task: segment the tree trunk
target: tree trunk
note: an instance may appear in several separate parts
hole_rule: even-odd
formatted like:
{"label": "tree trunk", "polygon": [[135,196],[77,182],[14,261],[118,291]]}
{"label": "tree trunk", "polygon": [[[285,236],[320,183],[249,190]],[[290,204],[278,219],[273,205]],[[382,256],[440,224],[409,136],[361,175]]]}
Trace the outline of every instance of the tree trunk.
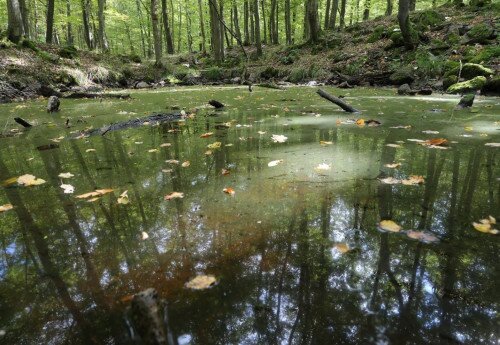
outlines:
{"label": "tree trunk", "polygon": [[200,21],[200,28],[202,39],[202,53],[205,54],[206,54],[206,39],[205,26],[203,12],[202,0],[198,0],[199,17]]}
{"label": "tree trunk", "polygon": [[269,22],[270,22],[270,33],[271,43],[274,44],[278,44],[278,31],[277,14],[278,7],[277,0],[272,0],[271,5],[271,10]]}
{"label": "tree trunk", "polygon": [[179,21],[178,34],[177,51],[179,52],[181,51],[182,35],[182,11],[183,13],[180,2],[178,5],[179,11]]}
{"label": "tree trunk", "polygon": [[290,0],[285,0],[285,23],[286,41],[287,45],[291,45],[292,43],[292,34],[291,15],[291,7]]}
{"label": "tree trunk", "polygon": [[363,15],[363,21],[365,21],[369,19],[369,16],[371,4],[371,0],[365,0],[365,5]]}
{"label": "tree trunk", "polygon": [[25,34],[23,20],[21,12],[21,8],[18,0],[7,0],[8,22],[8,36],[9,40],[17,44]]}
{"label": "tree trunk", "polygon": [[90,9],[90,5],[89,0],[81,0],[82,12],[82,18],[84,29],[84,38],[86,43],[89,50],[93,50],[93,42],[92,35],[90,30],[89,15]]}
{"label": "tree trunk", "polygon": [[329,28],[333,30],[335,28],[338,10],[339,0],[333,0],[332,8],[330,16]]}
{"label": "tree trunk", "polygon": [[102,51],[106,51],[109,49],[108,44],[106,37],[105,30],[105,15],[104,13],[106,5],[106,0],[98,0],[98,38],[99,46]]}
{"label": "tree trunk", "polygon": [[262,56],[261,36],[260,35],[260,20],[259,15],[258,0],[254,0],[254,11],[255,31],[255,42],[257,51],[257,55],[258,57]]}
{"label": "tree trunk", "polygon": [[236,3],[237,2],[233,1],[233,16],[235,33],[237,40],[241,41],[242,38],[241,33],[240,25],[239,20],[238,8]]}
{"label": "tree trunk", "polygon": [[[170,54],[174,54],[174,47],[172,38],[172,34],[170,28],[168,15],[167,10],[167,5],[166,0],[161,0],[162,12],[162,18],[163,22],[165,39],[167,48],[167,53]],[[203,50],[204,48],[204,30],[202,26],[203,38]],[[201,16],[201,11],[200,14]]]}
{"label": "tree trunk", "polygon": [[309,30],[309,40],[312,42],[317,42],[319,38],[319,32],[318,9],[318,0],[307,0],[307,18]]}
{"label": "tree trunk", "polygon": [[73,36],[71,18],[70,20],[71,14],[71,9],[70,0],[66,0],[66,4],[67,26],[67,44],[71,46],[74,45],[74,40]]}
{"label": "tree trunk", "polygon": [[253,44],[255,43],[255,28],[254,13],[255,9],[254,6],[254,2],[253,0],[249,0],[249,8],[250,26],[250,43]]}
{"label": "tree trunk", "polygon": [[30,29],[29,12],[28,8],[26,5],[26,1],[24,0],[19,0],[19,4],[23,21],[24,33],[25,37],[30,38]]}
{"label": "tree trunk", "polygon": [[327,0],[326,5],[325,13],[325,17],[324,26],[325,30],[329,28],[330,15],[331,9],[331,0]]}
{"label": "tree trunk", "polygon": [[186,28],[187,38],[188,50],[190,54],[193,52],[192,45],[193,47],[192,27],[191,12],[190,14],[188,0],[185,0],[184,7],[185,5],[186,19]]}
{"label": "tree trunk", "polygon": [[223,35],[220,20],[219,21],[218,5],[217,0],[209,0],[211,36],[211,45],[213,57],[217,63],[221,63],[224,59],[224,48]]}
{"label": "tree trunk", "polygon": [[411,12],[415,11],[416,7],[416,0],[410,0],[410,4],[409,9]]}
{"label": "tree trunk", "polygon": [[414,49],[414,45],[412,37],[412,32],[410,20],[409,18],[410,0],[399,0],[398,15],[398,20],[401,31],[405,45],[408,50]]}
{"label": "tree trunk", "polygon": [[156,66],[161,66],[162,51],[161,44],[161,39],[159,29],[157,10],[158,4],[157,5],[157,0],[151,0],[151,9],[150,7],[152,25],[154,45],[155,58],[155,62]]}
{"label": "tree trunk", "polygon": [[[265,12],[265,0],[260,0],[261,4],[261,9],[262,15],[261,17],[263,25],[263,38],[262,40],[264,44],[267,44],[267,26]],[[271,36],[271,29],[269,29],[269,33]],[[270,42],[272,42],[272,38],[270,38]],[[269,27],[271,25],[269,20]]]}
{"label": "tree trunk", "polygon": [[346,0],[341,0],[340,18],[339,25],[339,29],[342,30],[345,26],[345,22],[346,4]]}
{"label": "tree trunk", "polygon": [[393,0],[387,0],[387,5],[385,15],[388,16],[392,15],[393,9]]}
{"label": "tree trunk", "polygon": [[244,3],[244,45],[249,45],[250,43],[250,39],[249,20],[249,7],[248,0],[245,0]]}
{"label": "tree trunk", "polygon": [[47,44],[51,44],[53,40],[53,35],[54,15],[54,5],[55,0],[48,0],[47,3],[46,27],[46,38],[45,40]]}

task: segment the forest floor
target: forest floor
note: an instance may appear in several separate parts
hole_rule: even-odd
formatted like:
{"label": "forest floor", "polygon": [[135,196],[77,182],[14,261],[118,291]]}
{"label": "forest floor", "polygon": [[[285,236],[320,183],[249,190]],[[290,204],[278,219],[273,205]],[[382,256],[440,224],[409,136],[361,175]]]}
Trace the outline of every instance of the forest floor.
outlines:
{"label": "forest floor", "polygon": [[[234,47],[227,50],[225,62],[218,67],[209,56],[197,53],[166,56],[163,68],[155,67],[152,60],[144,60],[137,56],[104,54],[78,50],[71,47],[52,46],[25,41],[18,46],[0,39],[0,103],[51,95],[71,91],[99,91],[112,88],[146,88],[176,85],[210,85],[251,83],[296,84],[327,84],[345,87],[358,86],[383,86],[409,84],[412,89],[429,89],[446,91],[450,85],[479,76],[484,76],[487,80],[480,87],[484,93],[500,94],[500,78],[498,74],[500,69],[500,6],[495,4],[485,8],[455,7],[445,7],[413,13],[411,17],[419,43],[416,49],[409,51],[404,48],[395,16],[381,17],[349,26],[342,32],[324,31],[319,43],[284,46],[264,44],[264,55],[256,59],[254,47],[245,47],[247,58],[234,41]],[[464,69],[465,63],[475,64],[474,68]]]}

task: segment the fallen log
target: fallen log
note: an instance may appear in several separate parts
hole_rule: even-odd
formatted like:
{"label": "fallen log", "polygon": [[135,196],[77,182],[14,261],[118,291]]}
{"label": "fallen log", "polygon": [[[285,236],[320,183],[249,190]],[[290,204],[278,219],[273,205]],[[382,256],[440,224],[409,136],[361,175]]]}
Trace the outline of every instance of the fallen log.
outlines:
{"label": "fallen log", "polygon": [[208,103],[212,106],[216,108],[217,109],[225,108],[224,107],[225,105],[220,102],[216,100],[210,100]]}
{"label": "fallen log", "polygon": [[131,98],[130,94],[124,94],[102,93],[97,93],[77,92],[72,92],[74,93],[65,94],[61,97],[63,98],[70,99],[75,99],[96,98],[101,98],[120,99],[129,99]]}
{"label": "fallen log", "polygon": [[17,117],[13,119],[15,120],[14,121],[19,124],[23,126],[25,128],[31,128],[32,126],[31,124],[21,118]]}
{"label": "fallen log", "polygon": [[179,120],[182,118],[182,112],[176,113],[156,113],[152,115],[142,118],[138,118],[123,122],[115,123],[95,129],[93,129],[79,133],[77,137],[85,136],[100,135],[104,135],[109,132],[112,131],[120,130],[137,127],[144,125],[146,123],[153,124],[157,124],[165,122],[169,122]]}
{"label": "fallen log", "polygon": [[320,88],[317,92],[318,95],[327,100],[337,105],[345,111],[351,113],[355,113],[360,112],[339,98],[336,97],[332,95],[321,89]]}

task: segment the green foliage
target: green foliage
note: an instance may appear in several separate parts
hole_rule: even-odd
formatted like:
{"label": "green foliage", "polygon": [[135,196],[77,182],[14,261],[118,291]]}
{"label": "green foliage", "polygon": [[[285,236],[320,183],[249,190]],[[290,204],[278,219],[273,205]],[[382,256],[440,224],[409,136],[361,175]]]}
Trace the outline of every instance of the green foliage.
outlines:
{"label": "green foliage", "polygon": [[467,34],[467,35],[470,39],[470,43],[480,43],[485,44],[489,42],[489,39],[493,38],[495,34],[494,29],[490,26],[484,23],[480,23],[472,27],[472,28]]}
{"label": "green foliage", "polygon": [[301,67],[299,67],[291,70],[288,80],[293,83],[298,83],[303,81],[307,79],[308,78],[308,74],[307,70]]}
{"label": "green foliage", "polygon": [[402,66],[394,72],[390,77],[390,81],[395,85],[410,84],[414,81],[414,77],[413,68],[410,66]]}
{"label": "green foliage", "polygon": [[443,58],[434,55],[425,48],[423,47],[419,47],[415,55],[415,62],[419,76],[426,78],[431,78],[441,76],[443,72],[445,64],[445,60]]}
{"label": "green foliage", "polygon": [[474,53],[469,55],[467,60],[473,63],[488,63],[492,62],[493,59],[499,59],[500,57],[500,46],[496,45],[494,46],[489,46],[483,47],[478,51],[474,50]]}
{"label": "green foliage", "polygon": [[483,86],[482,91],[483,93],[488,94],[494,94],[499,95],[500,93],[500,76],[496,76],[488,80],[487,81],[485,85]]}
{"label": "green foliage", "polygon": [[457,83],[458,81],[458,77],[454,75],[448,75],[450,76],[445,76],[443,79],[443,89],[446,90],[452,85]]}
{"label": "green foliage", "polygon": [[276,68],[272,66],[268,66],[268,67],[261,71],[260,73],[260,77],[264,79],[271,79],[276,78],[280,76],[280,71]]}
{"label": "green foliage", "polygon": [[217,67],[212,67],[201,72],[201,77],[209,81],[219,81],[223,79],[224,75],[223,71],[221,68]]}
{"label": "green foliage", "polygon": [[445,16],[437,11],[430,9],[418,12],[416,12],[411,16],[411,20],[419,29],[419,31],[426,31],[427,27],[434,27],[441,24],[445,21]]}
{"label": "green foliage", "polygon": [[59,58],[57,55],[44,51],[41,50],[37,52],[37,54],[41,59],[45,61],[53,64],[57,64],[59,62]]}
{"label": "green foliage", "polygon": [[280,57],[280,62],[285,65],[289,65],[294,63],[295,62],[299,59],[299,51],[295,49],[294,49],[286,52],[285,55]]}
{"label": "green foliage", "polygon": [[399,31],[395,31],[389,37],[392,42],[392,46],[395,47],[399,47],[404,46],[404,40],[401,32]]}
{"label": "green foliage", "polygon": [[491,69],[483,66],[479,64],[470,63],[466,63],[462,65],[461,70],[460,69],[460,64],[451,69],[446,72],[446,76],[453,75],[458,76],[460,72],[460,77],[467,79],[471,79],[478,76],[482,76],[487,77],[493,74],[495,72]]}
{"label": "green foliage", "polygon": [[362,57],[360,58],[355,60],[346,65],[344,71],[347,75],[358,75],[363,66],[366,62],[367,61],[367,57]]}
{"label": "green foliage", "polygon": [[387,32],[385,26],[381,25],[377,26],[367,40],[368,43],[373,43],[378,41],[383,38],[386,38],[387,36]]}
{"label": "green foliage", "polygon": [[67,59],[73,59],[77,56],[78,52],[76,47],[71,45],[67,45],[59,49],[58,54],[60,56]]}
{"label": "green foliage", "polygon": [[25,48],[30,49],[35,52],[38,52],[39,50],[34,41],[28,40],[29,39],[24,39],[19,43],[21,47]]}

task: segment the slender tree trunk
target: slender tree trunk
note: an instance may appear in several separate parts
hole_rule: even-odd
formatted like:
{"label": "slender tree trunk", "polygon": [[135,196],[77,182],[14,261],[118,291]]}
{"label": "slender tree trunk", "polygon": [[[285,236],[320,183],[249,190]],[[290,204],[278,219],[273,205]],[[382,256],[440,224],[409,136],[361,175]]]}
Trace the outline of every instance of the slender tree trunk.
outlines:
{"label": "slender tree trunk", "polygon": [[369,19],[369,16],[371,4],[371,0],[365,0],[365,5],[363,15],[363,21],[365,21]]}
{"label": "slender tree trunk", "polygon": [[340,18],[339,25],[339,29],[341,29],[342,30],[345,26],[345,22],[346,4],[347,0],[341,0]]}
{"label": "slender tree trunk", "polygon": [[307,19],[309,30],[309,40],[312,42],[317,42],[319,38],[319,32],[318,9],[318,0],[307,0],[307,6],[306,10],[307,14]]}
{"label": "slender tree trunk", "polygon": [[170,54],[174,54],[174,48],[171,31],[170,28],[168,15],[167,10],[167,5],[166,0],[161,0],[162,12],[162,18],[163,22],[165,39],[167,48],[167,53]]}
{"label": "slender tree trunk", "polygon": [[106,38],[105,27],[105,16],[104,12],[106,7],[106,0],[98,0],[98,38],[99,46],[102,51],[108,51],[109,48],[108,43]]}
{"label": "slender tree trunk", "polygon": [[55,0],[48,0],[47,3],[46,27],[46,36],[45,40],[47,44],[51,44],[53,40],[53,34],[54,18],[54,14]]}
{"label": "slender tree trunk", "polygon": [[29,10],[26,4],[26,0],[19,0],[20,10],[21,10],[21,14],[23,21],[24,33],[25,37],[30,38],[30,25],[29,14]]}
{"label": "slender tree trunk", "polygon": [[291,45],[292,43],[292,34],[291,15],[291,7],[290,0],[285,0],[285,27],[286,41],[287,45]]}
{"label": "slender tree trunk", "polygon": [[[261,0],[260,2],[261,4],[261,10],[262,14],[261,16],[261,20],[263,24],[263,37],[262,42],[265,44],[267,44],[267,25],[265,12],[265,0]],[[269,32],[271,35],[271,29],[269,28]],[[270,38],[270,42],[272,42],[272,38]],[[269,26],[270,28],[270,23],[269,21]]]}
{"label": "slender tree trunk", "polygon": [[155,63],[157,66],[161,66],[162,51],[161,44],[161,39],[159,29],[157,10],[158,4],[157,5],[157,0],[151,0],[151,9],[150,7],[152,25],[154,44],[155,59]]}
{"label": "slender tree trunk", "polygon": [[239,19],[238,8],[236,2],[237,1],[233,1],[233,14],[234,26],[234,30],[237,40],[241,40],[242,39],[240,26]]}
{"label": "slender tree trunk", "polygon": [[272,0],[271,4],[270,23],[270,31],[271,43],[274,44],[278,44],[278,31],[277,14],[278,7],[277,0]]}
{"label": "slender tree trunk", "polygon": [[262,47],[261,43],[260,26],[259,9],[258,4],[258,0],[254,0],[254,11],[255,31],[255,42],[257,51],[257,55],[258,57],[262,56]]}
{"label": "slender tree trunk", "polygon": [[411,30],[411,25],[409,17],[410,0],[399,0],[398,15],[398,20],[401,31],[405,45],[405,47],[409,50],[413,49],[414,47]]}
{"label": "slender tree trunk", "polygon": [[249,45],[250,43],[249,16],[249,7],[248,0],[245,0],[244,3],[244,45]]}
{"label": "slender tree trunk", "polygon": [[411,12],[415,11],[416,7],[416,0],[410,0],[410,4],[409,9]]}
{"label": "slender tree trunk", "polygon": [[179,12],[179,21],[178,34],[177,51],[179,52],[181,51],[182,37],[182,12],[181,3],[178,4]]}
{"label": "slender tree trunk", "polygon": [[255,43],[255,30],[254,11],[255,11],[254,0],[248,0],[250,1],[249,5],[250,21],[250,43],[253,44]]}
{"label": "slender tree trunk", "polygon": [[324,26],[325,30],[329,28],[330,15],[331,9],[331,0],[327,0],[326,4],[325,15]]}
{"label": "slender tree trunk", "polygon": [[393,0],[387,0],[387,5],[385,15],[388,16],[392,15],[393,9]]}
{"label": "slender tree trunk", "polygon": [[71,9],[70,0],[66,0],[66,4],[67,26],[67,44],[72,46],[73,44],[74,46],[74,40],[73,36],[71,18],[70,20],[71,14]]}
{"label": "slender tree trunk", "polygon": [[200,28],[202,40],[202,53],[205,54],[206,54],[206,35],[205,31],[204,14],[202,3],[202,0],[198,0],[199,17],[200,21]]}
{"label": "slender tree trunk", "polygon": [[329,28],[333,30],[335,28],[337,17],[338,10],[339,4],[339,0],[333,0],[333,2],[330,17]]}
{"label": "slender tree trunk", "polygon": [[217,0],[209,0],[210,17],[211,31],[211,44],[212,52],[214,60],[218,63],[222,62],[224,58],[224,46],[222,29],[219,17]]}
{"label": "slender tree trunk", "polygon": [[93,42],[92,35],[90,29],[89,17],[90,7],[89,0],[81,0],[82,12],[82,19],[84,30],[84,38],[86,43],[89,50],[93,50]]}
{"label": "slender tree trunk", "polygon": [[187,36],[188,50],[190,54],[193,52],[193,47],[192,49],[193,43],[192,28],[191,13],[190,13],[188,0],[185,0],[184,4],[186,15],[186,30]]}
{"label": "slender tree trunk", "polygon": [[8,22],[8,36],[9,40],[17,44],[25,34],[23,20],[21,12],[21,8],[18,0],[7,0]]}

